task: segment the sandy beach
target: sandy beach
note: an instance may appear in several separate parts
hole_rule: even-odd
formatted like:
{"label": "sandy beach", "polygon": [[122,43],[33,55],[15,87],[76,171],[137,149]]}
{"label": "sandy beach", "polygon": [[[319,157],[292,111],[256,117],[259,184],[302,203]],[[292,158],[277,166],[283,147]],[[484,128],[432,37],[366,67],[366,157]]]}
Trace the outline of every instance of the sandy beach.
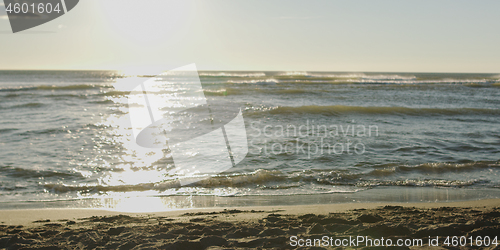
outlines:
{"label": "sandy beach", "polygon": [[[294,206],[272,206],[217,209],[195,209],[153,213],[123,213],[114,211],[83,209],[0,210],[0,247],[8,249],[247,249],[251,248],[280,249],[321,249],[372,248],[378,244],[380,249],[386,249],[389,239],[393,249],[412,249],[425,247],[435,249],[500,249],[495,243],[495,237],[500,237],[500,199],[446,203],[362,203]],[[438,246],[429,246],[429,240],[438,239]],[[398,242],[404,244],[405,242],[413,245],[397,246]],[[445,240],[450,235],[448,245]],[[487,240],[491,241],[486,247]]]}
{"label": "sandy beach", "polygon": [[125,250],[160,249],[183,250],[250,249],[475,249],[500,250],[500,32],[500,1],[297,0],[260,1],[180,0],[158,1],[121,0],[0,0],[0,250],[83,250],[112,249]]}

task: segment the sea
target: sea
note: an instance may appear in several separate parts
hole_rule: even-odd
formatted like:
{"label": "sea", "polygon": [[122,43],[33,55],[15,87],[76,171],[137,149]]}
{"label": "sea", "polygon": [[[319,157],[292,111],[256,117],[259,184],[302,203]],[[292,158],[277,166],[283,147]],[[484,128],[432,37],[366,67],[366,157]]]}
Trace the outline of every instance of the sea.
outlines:
{"label": "sea", "polygon": [[160,211],[187,208],[375,202],[444,202],[500,198],[500,74],[433,73],[262,71],[198,71],[205,98],[230,103],[240,108],[246,133],[248,154],[232,167],[185,185],[179,185],[180,176],[171,171],[176,168],[170,148],[151,148],[138,146],[131,136],[130,119],[130,91],[123,87],[129,79],[136,78],[147,80],[154,76],[131,76],[118,71],[0,71],[0,209],[49,208],[95,208],[125,211]]}

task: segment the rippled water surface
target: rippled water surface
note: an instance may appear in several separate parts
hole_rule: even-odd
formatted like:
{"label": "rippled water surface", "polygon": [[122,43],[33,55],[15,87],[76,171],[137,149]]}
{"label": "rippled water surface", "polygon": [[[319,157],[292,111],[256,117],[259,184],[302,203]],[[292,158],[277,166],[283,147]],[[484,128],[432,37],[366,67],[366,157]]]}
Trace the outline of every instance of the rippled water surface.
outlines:
{"label": "rippled water surface", "polygon": [[231,102],[242,107],[248,139],[249,153],[244,160],[228,171],[187,186],[180,187],[171,171],[175,166],[168,148],[147,149],[137,146],[130,138],[131,129],[124,125],[128,118],[128,92],[114,88],[129,78],[117,72],[98,71],[0,71],[0,202],[57,201],[130,196],[138,197],[217,196],[271,196],[325,194],[360,194],[389,187],[393,190],[424,189],[433,188],[441,190],[499,190],[500,183],[500,76],[492,74],[359,73],[319,72],[200,72],[204,93],[209,100],[221,100]]}

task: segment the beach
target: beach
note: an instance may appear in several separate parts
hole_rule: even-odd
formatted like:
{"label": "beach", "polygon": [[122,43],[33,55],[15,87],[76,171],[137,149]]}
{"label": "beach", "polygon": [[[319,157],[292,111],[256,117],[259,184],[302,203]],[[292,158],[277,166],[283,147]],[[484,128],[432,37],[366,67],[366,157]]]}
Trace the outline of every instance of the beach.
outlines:
{"label": "beach", "polygon": [[[274,249],[337,249],[360,248],[372,249],[379,243],[379,248],[385,249],[390,242],[393,249],[469,249],[500,249],[493,240],[500,236],[500,199],[485,200],[442,203],[351,203],[315,205],[243,207],[219,209],[208,208],[149,213],[127,213],[112,211],[88,209],[44,209],[4,210],[0,211],[0,247],[8,249],[247,249],[251,248]],[[446,240],[449,235],[448,246]]]}
{"label": "beach", "polygon": [[193,1],[2,0],[0,10],[0,250],[117,249],[123,250],[162,249],[184,250],[251,249],[475,249],[500,250],[500,43],[498,15],[500,1],[456,1],[452,3],[440,1]]}
{"label": "beach", "polygon": [[[199,72],[198,94],[209,103],[214,114],[218,114],[219,103],[240,108],[238,132],[192,142],[183,146],[189,165],[175,160],[176,146],[143,147],[136,143],[131,122],[137,120],[130,108],[141,107],[126,83],[135,78],[112,71],[1,71],[0,76],[0,132],[0,248],[13,249],[177,249],[334,248],[343,249],[372,247],[402,249],[430,247],[437,249],[498,248],[500,194],[499,129],[498,74],[305,72]],[[195,109],[178,114],[192,128],[176,135],[193,135],[192,131],[202,131],[198,138],[215,129],[214,124],[197,123],[191,117],[207,113]],[[189,181],[190,175],[179,170],[198,166],[195,182]],[[220,140],[223,149],[221,158],[211,155]],[[171,131],[154,139],[160,141],[175,133]],[[162,78],[155,78],[158,85],[170,82]],[[212,159],[222,164],[209,165],[205,159]],[[169,104],[168,100],[156,99],[155,103]],[[204,174],[203,167],[213,172]],[[149,77],[139,77],[140,82]]]}

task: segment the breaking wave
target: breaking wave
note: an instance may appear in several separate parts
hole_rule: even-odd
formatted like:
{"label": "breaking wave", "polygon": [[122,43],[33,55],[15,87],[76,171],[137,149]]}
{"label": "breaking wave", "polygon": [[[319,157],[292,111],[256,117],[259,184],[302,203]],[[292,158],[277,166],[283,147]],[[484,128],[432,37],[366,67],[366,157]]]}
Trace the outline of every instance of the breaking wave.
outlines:
{"label": "breaking wave", "polygon": [[[468,108],[419,108],[397,107],[373,107],[351,106],[338,105],[330,106],[324,106],[311,105],[307,106],[300,106],[296,107],[284,106],[254,111],[254,113],[265,112],[278,115],[283,114],[311,114],[334,115],[338,115],[346,113],[375,114],[392,114],[413,115],[417,116],[422,115],[477,115],[481,114],[486,115],[500,115],[500,109],[490,109]],[[251,110],[249,114],[253,114]]]}
{"label": "breaking wave", "polygon": [[[471,179],[459,180],[435,178],[401,178],[398,174],[408,172],[430,174],[436,173],[469,171],[480,169],[500,169],[500,162],[485,162],[473,162],[461,164],[453,163],[429,163],[412,166],[404,165],[380,168],[376,168],[368,172],[354,172],[347,170],[310,170],[286,172],[277,170],[269,170],[261,169],[248,173],[230,173],[213,176],[192,184],[190,188],[219,189],[243,189],[248,191],[239,194],[253,195],[252,190],[290,190],[299,189],[303,187],[319,186],[328,187],[348,187],[340,190],[356,190],[381,186],[422,187],[465,187],[488,184],[490,180],[480,179]],[[78,191],[82,193],[101,192],[111,192],[154,191],[171,193],[180,188],[179,182],[172,180],[155,183],[141,183],[133,185],[73,185],[57,183],[49,183],[43,184],[44,188],[52,192],[61,193]],[[46,176],[35,171],[36,176]],[[384,179],[380,180],[382,174]]]}
{"label": "breaking wave", "polygon": [[264,77],[267,75],[263,72],[247,73],[230,73],[224,72],[216,73],[200,72],[199,75],[201,77]]}

